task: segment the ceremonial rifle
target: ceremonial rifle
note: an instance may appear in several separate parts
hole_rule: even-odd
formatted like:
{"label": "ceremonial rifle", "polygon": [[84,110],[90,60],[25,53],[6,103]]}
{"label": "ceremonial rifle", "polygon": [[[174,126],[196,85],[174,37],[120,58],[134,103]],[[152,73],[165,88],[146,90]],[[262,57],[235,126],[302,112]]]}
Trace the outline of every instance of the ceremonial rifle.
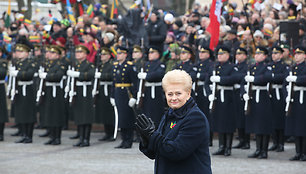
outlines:
{"label": "ceremonial rifle", "polygon": [[[289,116],[291,112],[292,105],[294,93],[294,84],[295,86],[294,82],[289,82],[287,90],[289,99],[290,99],[289,102],[286,102],[285,113],[286,111],[286,116]],[[289,76],[292,76],[293,74],[292,70],[293,72],[293,70],[292,66],[293,62],[291,62],[291,69],[289,73]],[[291,40],[291,53],[293,49],[292,37]]]}
{"label": "ceremonial rifle", "polygon": [[[137,94],[136,105],[136,107],[139,111],[142,108],[144,96],[145,86],[145,81],[144,79],[140,79],[139,84],[139,86]],[[140,72],[143,73],[145,68],[145,61],[142,61],[142,66]],[[142,36],[141,41],[141,48],[143,52],[144,49],[144,41]]]}
{"label": "ceremonial rifle", "polygon": [[[210,113],[213,113],[215,106],[216,94],[217,90],[217,86],[216,82],[213,82],[212,85],[212,91],[213,101],[210,101],[209,107]],[[212,76],[215,76],[216,74],[216,70],[214,69],[212,73]]]}
{"label": "ceremonial rifle", "polygon": [[[246,89],[246,93],[249,97],[249,99],[245,101],[244,109],[245,113],[245,115],[248,115],[250,112],[251,106],[250,108],[251,104],[252,90],[253,83],[249,82],[247,82]],[[247,74],[248,77],[250,75],[250,71],[248,71]]]}

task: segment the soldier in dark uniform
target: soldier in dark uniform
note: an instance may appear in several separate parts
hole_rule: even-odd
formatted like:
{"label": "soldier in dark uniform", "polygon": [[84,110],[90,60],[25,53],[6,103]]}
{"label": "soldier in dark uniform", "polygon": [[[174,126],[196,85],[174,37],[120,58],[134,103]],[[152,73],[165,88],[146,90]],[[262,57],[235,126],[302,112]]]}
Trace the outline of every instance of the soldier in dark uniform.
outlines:
{"label": "soldier in dark uniform", "polygon": [[59,46],[51,45],[49,51],[51,56],[46,60],[45,67],[45,71],[39,71],[39,75],[40,79],[45,79],[45,84],[43,100],[43,107],[42,107],[44,115],[45,121],[46,126],[50,132],[50,140],[45,143],[47,145],[51,144],[52,145],[57,145],[61,144],[61,132],[62,128],[65,124],[64,105],[64,99],[63,90],[60,85],[62,78],[65,73],[65,68],[62,64],[60,59],[61,53]]}
{"label": "soldier in dark uniform", "polygon": [[[296,63],[291,70],[293,74],[286,77],[286,81],[295,83],[293,90],[293,96],[291,101],[289,96],[286,97],[286,103],[291,102],[291,110],[290,114],[286,118],[286,125],[285,134],[289,136],[295,136],[295,141],[296,155],[289,159],[293,161],[299,160],[302,161],[306,161],[306,119],[305,115],[306,111],[306,99],[304,95],[306,90],[306,67],[305,63],[306,57],[306,48],[303,46],[298,46],[295,51],[295,55],[294,56]],[[290,91],[288,91],[288,95],[289,94]]]}
{"label": "soldier in dark uniform", "polygon": [[75,56],[76,60],[75,65],[75,70],[68,70],[66,74],[72,78],[75,78],[75,87],[76,85],[75,91],[70,91],[70,97],[75,92],[73,99],[72,107],[73,115],[75,123],[79,128],[79,142],[73,145],[79,147],[85,147],[90,145],[90,136],[92,123],[94,122],[94,102],[92,96],[92,81],[95,74],[94,65],[86,60],[86,56],[90,53],[89,52],[88,48],[83,45],[77,45],[75,51]]}
{"label": "soldier in dark uniform", "polygon": [[145,61],[143,57],[143,53],[141,47],[137,45],[134,45],[133,48],[132,59],[133,57],[133,62],[136,68],[137,72],[140,72],[140,70],[143,66],[144,62]]}
{"label": "soldier in dark uniform", "polygon": [[[41,128],[45,128],[46,128],[46,130],[46,132],[42,134],[39,135],[39,137],[46,137],[50,135],[50,131],[46,126],[46,120],[44,116],[44,110],[43,105],[39,105],[37,109],[38,109],[39,115],[39,123]],[[45,57],[44,61],[42,58],[39,64],[40,66],[45,67],[46,59],[47,61],[50,57],[51,56],[50,51],[50,45],[47,45],[45,48]],[[36,89],[36,93],[39,87],[39,83],[40,79],[38,77],[36,80],[37,82],[35,83],[37,83],[35,87]],[[38,60],[37,58],[36,60]]]}
{"label": "soldier in dark uniform", "polygon": [[3,48],[1,46],[0,48],[0,84],[0,108],[1,106],[0,115],[0,141],[3,141],[4,139],[4,135],[3,135],[5,123],[6,122],[8,121],[8,116],[7,103],[6,99],[5,84],[5,77],[7,73],[7,64],[6,60],[2,59]]}
{"label": "soldier in dark uniform", "polygon": [[101,55],[100,60],[101,60],[97,66],[98,70],[99,71],[95,73],[95,79],[99,79],[99,83],[98,94],[95,94],[93,90],[93,94],[97,95],[96,98],[95,104],[96,108],[95,118],[95,122],[104,124],[104,128],[105,134],[103,138],[99,139],[101,141],[113,141],[115,140],[113,136],[114,132],[115,119],[114,118],[114,109],[111,103],[110,102],[111,90],[113,79],[112,69],[113,63],[110,49],[106,47],[102,47],[104,48],[101,48]]}
{"label": "soldier in dark uniform", "polygon": [[133,134],[135,118],[135,114],[133,108],[136,103],[136,95],[138,82],[136,68],[132,61],[127,61],[127,57],[128,53],[126,48],[120,46],[117,50],[117,61],[113,65],[113,79],[114,91],[113,95],[116,103],[111,102],[117,106],[118,112],[119,122],[119,126],[121,129],[121,134],[122,142],[115,148],[124,148],[124,149],[132,147],[133,139]]}
{"label": "soldier in dark uniform", "polygon": [[266,64],[265,61],[268,55],[268,51],[265,47],[257,46],[255,54],[255,59],[256,63],[250,67],[250,75],[245,76],[245,81],[248,82],[253,83],[252,88],[252,96],[248,96],[247,94],[242,94],[245,101],[251,99],[250,108],[250,113],[246,117],[246,133],[256,133],[256,151],[252,154],[247,157],[252,158],[266,159],[268,156],[268,151],[269,137],[273,130],[272,125],[272,110],[271,99],[270,99],[267,85],[271,81],[272,75],[272,67]]}
{"label": "soldier in dark uniform", "polygon": [[175,66],[174,67],[173,69],[177,69],[186,71],[192,78],[194,82],[195,81],[196,75],[196,66],[195,68],[192,59],[194,59],[194,54],[191,48],[186,46],[182,46],[181,48],[180,57],[181,62]]}
{"label": "soldier in dark uniform", "polygon": [[[138,77],[141,81],[142,78],[145,82],[144,96],[143,103],[143,112],[144,114],[152,119],[156,126],[158,126],[161,118],[164,112],[165,102],[164,97],[164,93],[161,85],[161,81],[165,73],[165,65],[161,63],[159,59],[162,53],[158,48],[153,46],[149,50],[148,60],[145,64],[145,68],[143,72],[138,73]],[[137,98],[139,98],[138,95]]]}
{"label": "soldier in dark uniform", "polygon": [[22,138],[15,143],[32,143],[33,127],[36,120],[35,98],[33,82],[33,76],[36,71],[37,67],[33,60],[28,58],[29,57],[30,47],[24,44],[16,44],[15,54],[17,59],[16,66],[16,70],[12,69],[8,69],[11,76],[16,78],[16,85],[15,83],[16,93],[13,101],[14,103],[12,110],[14,110],[15,122],[20,125],[22,134]]}
{"label": "soldier in dark uniform", "polygon": [[[209,75],[205,81],[206,88],[209,94],[208,99],[211,103],[215,100],[215,107],[212,113],[212,128],[214,132],[218,132],[219,142],[219,149],[212,155],[219,155],[230,156],[231,152],[233,135],[236,127],[235,124],[235,120],[233,100],[233,90],[234,78],[233,74],[235,73],[234,65],[229,61],[230,55],[230,49],[224,46],[220,46],[217,51],[218,55],[218,61],[215,66],[211,67],[209,71]],[[215,89],[210,90],[207,86],[211,82],[217,84]],[[217,90],[214,97],[211,90]]]}
{"label": "soldier in dark uniform", "polygon": [[272,87],[272,94],[271,92],[272,97],[271,101],[272,105],[273,123],[272,121],[274,131],[272,135],[273,145],[267,150],[272,151],[276,150],[276,152],[280,152],[284,151],[284,140],[285,118],[285,99],[283,95],[282,89],[283,83],[287,74],[288,68],[288,67],[284,62],[282,59],[283,57],[283,49],[277,46],[272,48],[272,58],[273,62],[271,62],[272,72],[272,79],[271,83]]}
{"label": "soldier in dark uniform", "polygon": [[[195,94],[196,94],[195,98],[198,106],[205,115],[209,122],[211,126],[212,123],[212,119],[209,110],[209,104],[208,97],[207,93],[205,89],[205,79],[208,74],[209,70],[213,63],[212,61],[213,53],[208,47],[202,46],[201,46],[199,50],[199,61],[196,66],[198,71],[197,73],[197,77],[196,84],[197,82],[197,87],[195,90]],[[213,134],[212,128],[210,125],[210,146],[212,146]]]}
{"label": "soldier in dark uniform", "polygon": [[235,74],[234,95],[235,112],[236,120],[236,128],[238,129],[238,133],[239,143],[232,148],[250,149],[250,134],[246,134],[245,129],[245,114],[244,107],[245,103],[242,97],[243,93],[241,91],[241,86],[243,87],[244,84],[240,84],[244,82],[244,78],[247,73],[248,69],[247,58],[247,50],[241,47],[239,47],[236,51],[235,58],[237,62],[236,66],[234,67],[238,69],[237,70]]}

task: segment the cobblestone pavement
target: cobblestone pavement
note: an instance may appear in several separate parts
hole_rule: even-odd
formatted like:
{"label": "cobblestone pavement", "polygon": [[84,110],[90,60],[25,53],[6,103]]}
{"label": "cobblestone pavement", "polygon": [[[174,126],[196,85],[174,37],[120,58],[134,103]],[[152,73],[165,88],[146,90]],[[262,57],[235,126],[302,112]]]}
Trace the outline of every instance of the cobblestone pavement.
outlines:
{"label": "cobblestone pavement", "polygon": [[[9,136],[17,129],[9,128],[5,128],[5,141],[0,143],[0,173],[3,174],[153,174],[154,162],[143,155],[138,149],[138,143],[135,142],[132,149],[115,149],[114,147],[120,143],[120,139],[114,142],[100,142],[96,140],[102,137],[103,133],[93,132],[91,138],[91,146],[84,148],[76,148],[71,146],[77,141],[68,139],[68,137],[74,135],[76,131],[63,131],[62,140],[62,145],[58,146],[47,146],[42,144],[48,140],[37,136],[45,131],[36,128],[34,131],[34,142],[31,144],[19,144],[13,143],[20,137],[15,137]],[[280,153],[272,152],[269,153],[269,160],[248,159],[246,156],[254,151],[254,143],[253,141],[251,150],[233,150],[231,157],[217,156],[212,156],[212,169],[214,174],[302,174],[306,174],[306,162],[291,162],[287,159],[295,154],[294,144],[286,144],[285,148],[285,152]],[[217,140],[214,140],[214,146],[210,149],[211,153],[217,149]],[[236,139],[233,144],[237,143]]]}

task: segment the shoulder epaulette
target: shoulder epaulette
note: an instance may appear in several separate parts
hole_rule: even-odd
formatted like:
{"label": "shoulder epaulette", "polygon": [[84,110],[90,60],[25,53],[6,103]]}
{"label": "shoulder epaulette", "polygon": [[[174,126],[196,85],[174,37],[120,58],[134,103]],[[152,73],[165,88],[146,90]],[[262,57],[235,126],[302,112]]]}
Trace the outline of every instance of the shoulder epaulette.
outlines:
{"label": "shoulder epaulette", "polygon": [[133,62],[131,61],[127,61],[127,64],[132,65],[133,65]]}
{"label": "shoulder epaulette", "polygon": [[113,65],[118,65],[120,63],[118,62],[114,62]]}

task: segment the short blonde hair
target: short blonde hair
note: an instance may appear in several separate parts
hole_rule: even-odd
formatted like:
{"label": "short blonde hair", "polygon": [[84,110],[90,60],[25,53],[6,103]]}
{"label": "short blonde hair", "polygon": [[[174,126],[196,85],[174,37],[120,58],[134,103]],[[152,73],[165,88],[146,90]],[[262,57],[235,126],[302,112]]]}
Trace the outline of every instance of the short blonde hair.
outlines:
{"label": "short blonde hair", "polygon": [[162,86],[165,92],[166,87],[170,84],[178,84],[182,85],[187,92],[191,92],[192,86],[192,79],[191,77],[186,71],[182,70],[174,70],[167,72],[164,76],[162,80]]}

